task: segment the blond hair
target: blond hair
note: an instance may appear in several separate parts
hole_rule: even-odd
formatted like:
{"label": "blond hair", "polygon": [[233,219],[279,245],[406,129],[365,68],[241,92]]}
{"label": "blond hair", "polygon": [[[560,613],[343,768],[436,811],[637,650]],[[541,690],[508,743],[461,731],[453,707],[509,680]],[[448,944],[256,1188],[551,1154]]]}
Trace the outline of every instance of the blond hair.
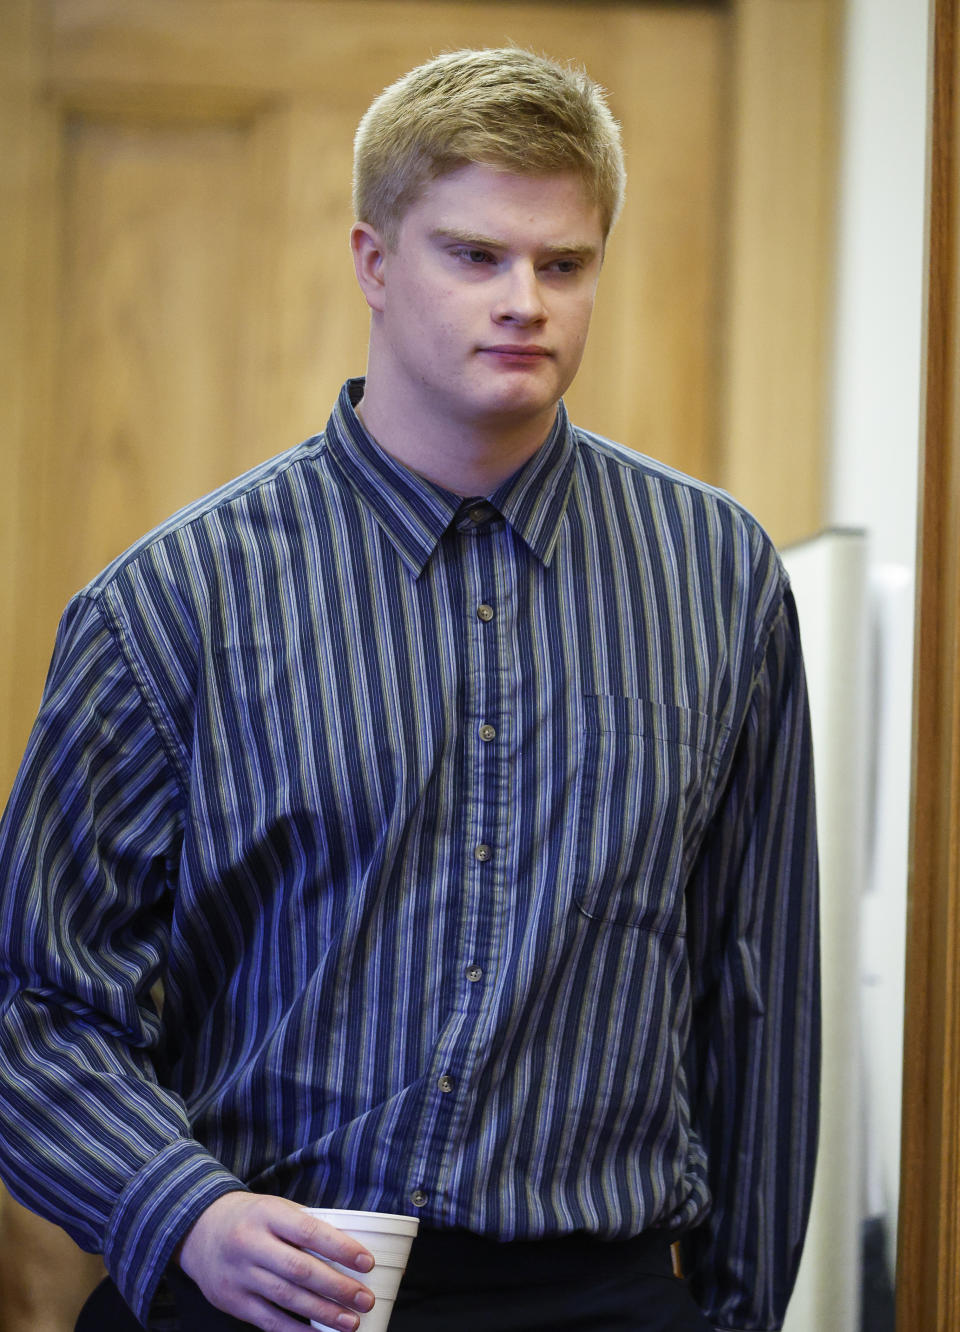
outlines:
{"label": "blond hair", "polygon": [[356,218],[374,227],[389,245],[394,245],[405,211],[418,199],[429,182],[466,164],[482,164],[525,175],[543,175],[572,170],[582,177],[589,195],[599,208],[605,237],[620,211],[626,181],[619,126],[609,110],[603,90],[580,69],[567,67],[517,47],[479,50],[462,50],[444,54],[410,71],[376,97],[361,120],[355,136],[353,196]]}

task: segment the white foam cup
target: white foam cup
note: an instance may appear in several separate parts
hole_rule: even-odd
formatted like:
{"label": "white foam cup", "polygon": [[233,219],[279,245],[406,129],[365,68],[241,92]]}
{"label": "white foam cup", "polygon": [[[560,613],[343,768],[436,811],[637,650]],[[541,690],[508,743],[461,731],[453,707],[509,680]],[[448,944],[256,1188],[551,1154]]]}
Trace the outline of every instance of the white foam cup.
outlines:
{"label": "white foam cup", "polygon": [[[359,1332],[386,1332],[402,1276],[406,1266],[411,1245],[419,1224],[419,1218],[405,1215],[319,1207],[305,1210],[354,1237],[370,1251],[375,1260],[375,1267],[367,1274],[334,1262],[323,1255],[318,1255],[331,1266],[366,1285],[375,1295],[376,1302],[372,1311],[360,1315]],[[311,1326],[324,1332],[341,1332],[329,1325],[313,1321]]]}

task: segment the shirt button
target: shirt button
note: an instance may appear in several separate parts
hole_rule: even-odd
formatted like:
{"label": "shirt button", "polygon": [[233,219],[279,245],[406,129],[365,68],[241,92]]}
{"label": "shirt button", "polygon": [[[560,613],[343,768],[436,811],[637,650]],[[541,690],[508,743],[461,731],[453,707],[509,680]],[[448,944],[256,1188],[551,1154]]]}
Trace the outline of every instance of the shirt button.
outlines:
{"label": "shirt button", "polygon": [[411,1194],[411,1201],[415,1207],[422,1207],[428,1202],[428,1195],[423,1189],[415,1189]]}
{"label": "shirt button", "polygon": [[477,608],[477,613],[478,617],[481,621],[488,622],[494,618],[494,612],[493,607],[485,603],[481,603]]}
{"label": "shirt button", "polygon": [[479,728],[479,735],[481,740],[489,742],[493,740],[497,734],[494,726],[485,722]]}
{"label": "shirt button", "polygon": [[438,1088],[443,1093],[448,1093],[453,1091],[454,1085],[454,1079],[449,1075],[442,1075],[438,1080]]}
{"label": "shirt button", "polygon": [[468,981],[473,982],[479,981],[483,975],[483,971],[480,966],[473,964],[466,968],[465,974]]}
{"label": "shirt button", "polygon": [[489,861],[492,856],[492,848],[487,844],[480,844],[475,847],[475,857],[478,861],[483,862]]}

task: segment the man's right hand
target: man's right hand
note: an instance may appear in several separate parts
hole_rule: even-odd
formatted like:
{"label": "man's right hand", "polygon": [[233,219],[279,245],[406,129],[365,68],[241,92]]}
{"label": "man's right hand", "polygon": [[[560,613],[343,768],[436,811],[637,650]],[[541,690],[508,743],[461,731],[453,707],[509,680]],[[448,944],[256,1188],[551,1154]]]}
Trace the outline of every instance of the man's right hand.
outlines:
{"label": "man's right hand", "polygon": [[175,1258],[184,1272],[199,1286],[207,1300],[218,1308],[267,1332],[303,1332],[303,1325],[287,1315],[292,1313],[352,1332],[358,1325],[358,1314],[370,1310],[375,1298],[368,1288],[336,1270],[305,1249],[365,1273],[375,1265],[372,1255],[355,1239],[314,1216],[297,1204],[279,1197],[236,1191],[218,1198],[197,1219],[178,1248]]}

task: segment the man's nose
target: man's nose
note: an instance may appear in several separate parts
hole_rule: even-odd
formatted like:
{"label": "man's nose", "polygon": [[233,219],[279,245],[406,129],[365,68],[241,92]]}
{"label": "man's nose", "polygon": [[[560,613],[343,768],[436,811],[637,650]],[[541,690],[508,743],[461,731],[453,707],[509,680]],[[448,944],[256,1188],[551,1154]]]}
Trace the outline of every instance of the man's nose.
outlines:
{"label": "man's nose", "polygon": [[514,322],[526,325],[542,322],[547,315],[540,282],[535,268],[531,262],[511,264],[503,276],[504,283],[494,311],[494,318],[499,322]]}

